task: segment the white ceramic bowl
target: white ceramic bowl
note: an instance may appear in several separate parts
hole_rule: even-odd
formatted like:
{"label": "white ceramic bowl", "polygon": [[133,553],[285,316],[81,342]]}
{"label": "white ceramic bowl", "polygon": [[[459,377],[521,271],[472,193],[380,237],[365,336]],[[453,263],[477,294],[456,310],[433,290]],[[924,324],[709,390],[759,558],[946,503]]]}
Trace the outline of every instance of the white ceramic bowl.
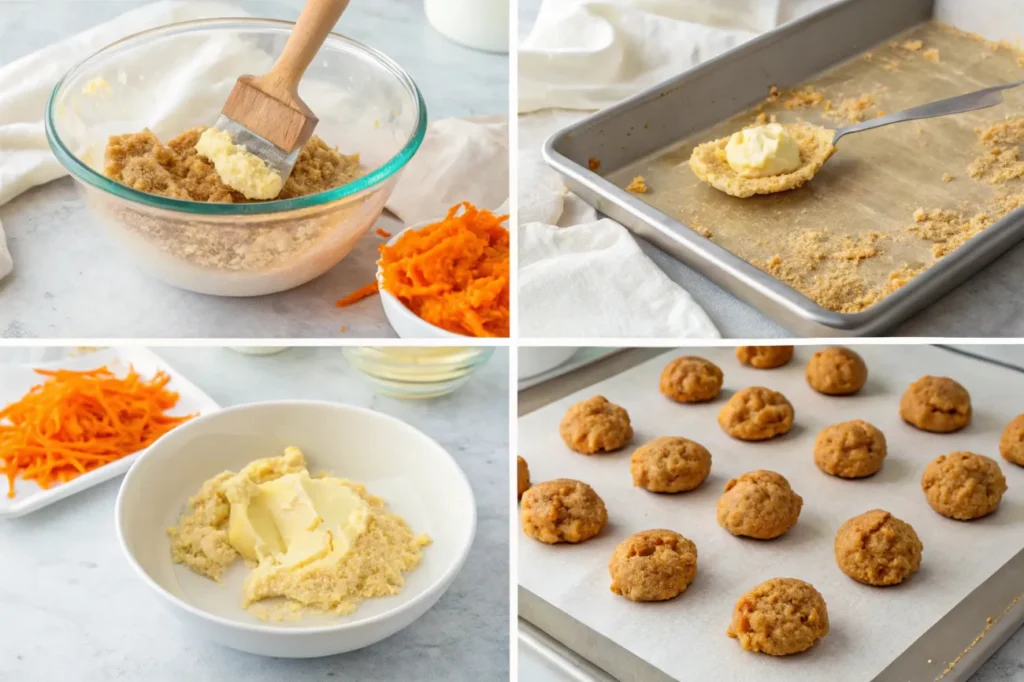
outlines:
{"label": "white ceramic bowl", "polygon": [[[410,625],[439,599],[461,569],[470,549],[476,528],[475,502],[470,485],[455,461],[440,445],[416,429],[392,417],[362,408],[317,401],[281,401],[237,406],[183,424],[149,448],[126,475],[116,500],[115,519],[119,541],[131,566],[193,634],[245,652],[274,657],[303,658],[338,654],[371,645]],[[172,562],[167,531],[205,480],[227,469],[236,471],[254,459],[279,455],[291,444],[304,451],[311,472],[326,471],[365,484],[369,492],[385,499],[391,511],[402,516],[416,533],[427,532],[434,542],[424,549],[422,564],[406,576],[406,584],[399,595],[365,600],[353,614],[341,617],[312,615],[297,621],[262,621],[240,607],[242,582],[249,569],[237,560],[218,584]]]}
{"label": "white ceramic bowl", "polygon": [[562,365],[568,361],[579,349],[575,347],[519,347],[518,352],[518,379],[522,380],[535,377]]}

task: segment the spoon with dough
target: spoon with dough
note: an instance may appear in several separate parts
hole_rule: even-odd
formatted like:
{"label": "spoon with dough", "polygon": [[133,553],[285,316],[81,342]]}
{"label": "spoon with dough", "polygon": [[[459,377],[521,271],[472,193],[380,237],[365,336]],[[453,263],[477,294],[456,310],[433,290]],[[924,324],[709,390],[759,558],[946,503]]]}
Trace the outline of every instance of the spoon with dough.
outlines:
{"label": "spoon with dough", "polygon": [[833,130],[806,123],[788,124],[772,123],[748,127],[729,136],[698,145],[692,153],[688,164],[697,177],[719,190],[735,197],[744,198],[760,194],[770,194],[798,188],[812,179],[835,151],[835,144],[844,136],[896,123],[956,114],[992,107],[1002,102],[1002,91],[1022,85],[1024,81],[1017,81],[921,105],[899,112]]}

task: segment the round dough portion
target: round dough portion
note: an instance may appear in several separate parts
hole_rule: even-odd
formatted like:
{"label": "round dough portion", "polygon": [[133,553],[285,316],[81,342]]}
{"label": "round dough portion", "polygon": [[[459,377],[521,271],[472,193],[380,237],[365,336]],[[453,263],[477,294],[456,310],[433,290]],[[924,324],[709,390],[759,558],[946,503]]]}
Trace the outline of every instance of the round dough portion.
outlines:
{"label": "round dough portion", "polygon": [[983,517],[995,511],[1007,489],[1007,483],[998,465],[993,459],[970,452],[955,452],[940,456],[927,465],[922,476],[921,484],[929,504],[937,512],[952,519],[969,520]]}
{"label": "round dough portion", "polygon": [[569,479],[557,479],[533,485],[523,494],[520,512],[521,521],[525,534],[548,545],[563,542],[574,543],[583,542],[597,535],[607,522],[607,512],[604,502],[590,486],[580,481]]}
{"label": "round dough portion", "polygon": [[735,606],[731,623],[727,631],[729,637],[736,638],[743,650],[781,656],[799,653],[809,649],[829,633],[829,623],[826,605],[822,595],[810,584],[794,578],[774,578],[758,585],[739,599]]}
{"label": "round dough portion", "polygon": [[760,441],[769,439],[785,434],[791,429],[794,418],[794,408],[781,393],[762,387],[755,386],[740,390],[732,396],[718,414],[718,423],[727,434],[738,439],[748,441]]}
{"label": "round dough portion", "polygon": [[717,504],[717,520],[720,525],[734,535],[751,537],[764,540],[776,538],[788,531],[798,520],[802,506],[802,499],[791,487],[787,479],[776,472],[764,470],[754,470],[729,481]]}
{"label": "round dough portion", "polygon": [[815,463],[824,473],[843,478],[860,478],[872,475],[879,471],[887,454],[887,444],[883,433],[872,425],[861,420],[853,420],[828,426],[819,433],[816,439],[813,451]]}
{"label": "round dough portion", "polygon": [[736,357],[743,364],[759,369],[773,369],[784,365],[790,362],[793,356],[794,346],[739,346],[736,350]]}
{"label": "round dough portion", "polygon": [[1008,461],[1017,465],[1024,466],[1024,414],[1016,416],[1005,428],[1000,439],[1000,452],[1003,458]]}
{"label": "round dough portion", "polygon": [[528,465],[525,459],[521,456],[517,456],[517,497],[521,500],[523,495],[530,487],[530,478]]}
{"label": "round dough portion", "polygon": [[711,467],[711,455],[707,449],[700,444],[681,437],[660,437],[643,445],[632,454],[630,465],[634,486],[661,493],[675,493],[693,490],[700,486],[708,477]]}
{"label": "round dough portion", "polygon": [[627,410],[610,402],[602,396],[598,395],[573,405],[567,411],[560,424],[560,435],[568,447],[577,452],[584,454],[593,454],[618,450],[627,444],[634,437]]}
{"label": "round dough portion", "polygon": [[609,572],[612,579],[611,591],[633,601],[661,601],[671,599],[684,592],[697,574],[697,549],[694,543],[677,532],[664,529],[656,529],[636,533],[625,540],[616,547],[609,562]]}
{"label": "round dough portion", "polygon": [[683,356],[674,359],[666,365],[660,377],[659,388],[662,394],[678,402],[687,403],[694,403],[710,401],[718,395],[723,383],[723,372],[717,365],[703,358],[691,356]]}
{"label": "round dough portion", "polygon": [[866,383],[868,375],[867,367],[860,355],[850,349],[842,347],[832,347],[814,353],[808,363],[805,372],[807,382],[814,390],[827,395],[850,395],[859,392]]}
{"label": "round dough portion", "polygon": [[748,178],[739,175],[729,166],[726,156],[726,146],[731,136],[703,143],[694,148],[689,161],[689,166],[696,176],[716,189],[738,198],[745,198],[756,195],[769,194],[795,189],[811,180],[835,151],[835,147],[832,143],[835,131],[811,124],[783,124],[783,128],[794,138],[800,149],[801,166],[793,172],[773,176]]}
{"label": "round dough portion", "polygon": [[883,510],[875,509],[854,517],[845,522],[837,532],[834,543],[834,553],[838,567],[849,577],[859,582],[876,586],[885,586],[899,584],[918,571],[921,562],[923,545],[911,525]]}
{"label": "round dough portion", "polygon": [[946,433],[962,429],[970,423],[972,416],[972,410],[969,393],[962,385],[952,379],[946,377],[924,376],[910,385],[901,398],[900,407],[900,415],[904,421],[919,429],[931,432]]}

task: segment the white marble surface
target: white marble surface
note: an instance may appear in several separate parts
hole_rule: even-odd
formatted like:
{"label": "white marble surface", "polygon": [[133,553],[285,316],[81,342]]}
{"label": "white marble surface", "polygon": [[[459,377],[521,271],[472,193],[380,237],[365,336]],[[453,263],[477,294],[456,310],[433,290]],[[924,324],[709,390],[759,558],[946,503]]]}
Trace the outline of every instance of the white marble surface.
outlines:
{"label": "white marble surface", "polygon": [[[120,479],[111,481],[25,517],[0,523],[0,680],[22,682],[136,680],[167,682],[220,680],[324,682],[335,679],[365,682],[433,679],[471,682],[509,679],[508,416],[508,351],[502,348],[463,388],[447,397],[429,401],[402,401],[375,395],[363,378],[346,364],[339,348],[295,349],[269,357],[244,356],[225,349],[156,349],[156,351],[223,406],[252,401],[293,398],[332,400],[367,407],[401,418],[436,439],[456,458],[472,484],[479,508],[476,540],[462,572],[436,606],[407,629],[370,648],[335,657],[306,660],[269,659],[236,652],[193,636],[131,571],[118,548],[113,525],[113,506]],[[0,348],[0,361],[26,358],[23,349]]]}
{"label": "white marble surface", "polygon": [[[370,232],[340,264],[317,280],[290,292],[250,299],[217,298],[174,289],[145,275],[121,255],[103,232],[99,220],[85,208],[69,177],[27,192],[1,208],[0,213],[15,264],[15,272],[0,283],[0,337],[208,338],[249,337],[377,337],[394,336],[375,297],[343,310],[335,308],[335,300],[373,280],[379,238]],[[423,93],[431,120],[449,117],[508,113],[508,56],[475,52],[452,43],[433,30],[426,21],[422,0],[353,0],[337,29],[384,52],[407,69]],[[144,4],[146,0],[0,0],[0,65]],[[294,20],[304,0],[233,0],[252,15]],[[380,225],[393,232],[398,222],[385,220]]]}

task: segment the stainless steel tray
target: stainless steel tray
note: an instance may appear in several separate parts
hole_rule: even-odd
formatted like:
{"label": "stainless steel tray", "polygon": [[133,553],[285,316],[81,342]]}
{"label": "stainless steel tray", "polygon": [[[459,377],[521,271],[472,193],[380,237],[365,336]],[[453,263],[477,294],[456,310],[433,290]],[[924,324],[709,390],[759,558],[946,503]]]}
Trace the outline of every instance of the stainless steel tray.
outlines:
{"label": "stainless steel tray", "polygon": [[932,0],[846,0],[768,33],[672,79],[572,125],[551,137],[542,149],[545,160],[564,177],[569,188],[593,206],[797,334],[816,337],[878,335],[935,301],[1024,238],[1024,209],[1013,212],[878,303],[859,313],[839,313],[826,309],[794,289],[699,234],[588,168],[589,158],[600,158],[602,174],[609,175],[759,103],[771,85],[788,86],[797,84],[933,17],[937,3]]}

